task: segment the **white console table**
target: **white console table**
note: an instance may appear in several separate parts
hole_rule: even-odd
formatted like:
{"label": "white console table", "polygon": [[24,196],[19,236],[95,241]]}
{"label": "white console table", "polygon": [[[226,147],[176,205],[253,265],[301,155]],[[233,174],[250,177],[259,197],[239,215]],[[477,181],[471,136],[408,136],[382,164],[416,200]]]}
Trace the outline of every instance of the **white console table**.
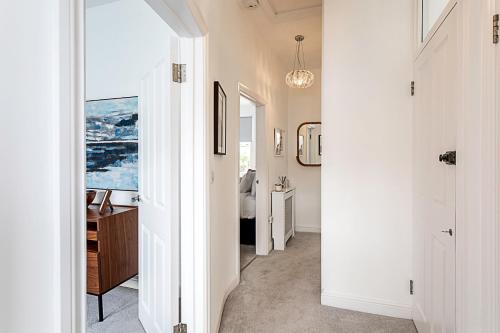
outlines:
{"label": "white console table", "polygon": [[274,250],[284,250],[287,242],[289,238],[295,236],[295,195],[296,191],[295,188],[289,188],[279,192],[272,191],[272,214],[273,218],[272,229],[272,233],[274,241]]}

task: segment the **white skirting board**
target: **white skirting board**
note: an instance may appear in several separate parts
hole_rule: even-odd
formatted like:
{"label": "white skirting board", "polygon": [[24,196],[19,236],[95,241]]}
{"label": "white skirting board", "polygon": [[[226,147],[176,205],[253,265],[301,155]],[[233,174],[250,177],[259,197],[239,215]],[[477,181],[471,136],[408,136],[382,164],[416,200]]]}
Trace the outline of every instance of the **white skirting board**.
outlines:
{"label": "white skirting board", "polygon": [[296,232],[313,233],[321,233],[321,227],[317,227],[305,226],[296,225],[295,230]]}
{"label": "white skirting board", "polygon": [[321,297],[321,304],[324,305],[344,309],[373,314],[405,319],[412,319],[412,307],[409,305],[395,304],[388,301],[377,299],[369,299],[329,292],[322,292]]}
{"label": "white skirting board", "polygon": [[237,278],[233,280],[228,287],[224,295],[224,296],[221,308],[220,307],[219,312],[218,319],[217,328],[216,332],[219,332],[222,319],[223,312],[225,305],[226,302],[230,294],[239,284],[239,280]]}

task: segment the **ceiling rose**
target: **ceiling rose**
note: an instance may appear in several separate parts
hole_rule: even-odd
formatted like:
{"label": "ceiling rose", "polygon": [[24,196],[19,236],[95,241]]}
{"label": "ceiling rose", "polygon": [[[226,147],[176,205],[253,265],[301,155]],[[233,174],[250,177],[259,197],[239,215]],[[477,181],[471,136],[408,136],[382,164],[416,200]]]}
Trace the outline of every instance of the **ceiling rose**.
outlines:
{"label": "ceiling rose", "polygon": [[294,65],[293,70],[289,72],[286,76],[286,82],[289,87],[294,88],[308,88],[312,86],[314,82],[314,74],[310,71],[306,69],[305,59],[304,54],[303,47],[302,43],[305,37],[301,35],[296,35],[295,39],[297,43],[296,48],[296,54],[294,60]]}

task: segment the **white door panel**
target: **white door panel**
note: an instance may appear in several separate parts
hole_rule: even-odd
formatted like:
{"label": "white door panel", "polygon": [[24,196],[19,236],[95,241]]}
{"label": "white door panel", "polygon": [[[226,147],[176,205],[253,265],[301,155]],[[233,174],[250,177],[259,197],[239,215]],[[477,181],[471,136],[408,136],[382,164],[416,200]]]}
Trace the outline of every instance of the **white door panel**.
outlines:
{"label": "white door panel", "polygon": [[141,199],[139,210],[140,233],[139,244],[140,257],[139,270],[139,318],[147,333],[170,333],[174,324],[178,321],[179,277],[179,156],[180,95],[179,85],[172,82],[172,63],[178,60],[178,38],[171,36],[171,53],[144,77],[141,83],[139,114],[140,129],[139,144],[140,163],[139,170],[139,191]]}
{"label": "white door panel", "polygon": [[455,195],[456,190],[455,167],[439,161],[439,155],[449,151],[456,151],[456,137],[457,125],[456,114],[459,104],[458,94],[459,88],[459,57],[457,7],[455,7],[418,58],[415,65],[416,92],[414,118],[414,273],[415,288],[414,295],[414,321],[420,333],[455,333]]}

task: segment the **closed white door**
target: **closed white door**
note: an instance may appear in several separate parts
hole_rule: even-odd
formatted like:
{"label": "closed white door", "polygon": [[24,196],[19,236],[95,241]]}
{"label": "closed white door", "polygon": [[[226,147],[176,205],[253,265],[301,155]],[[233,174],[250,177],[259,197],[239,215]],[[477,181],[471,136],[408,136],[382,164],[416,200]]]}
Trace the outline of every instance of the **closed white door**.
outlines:
{"label": "closed white door", "polygon": [[170,333],[179,319],[179,203],[180,119],[180,84],[172,82],[172,64],[178,61],[179,39],[172,35],[167,42],[171,44],[170,54],[144,77],[141,83],[139,114],[140,129],[139,144],[140,163],[139,170],[139,191],[141,200],[139,210],[139,319],[147,333]]}
{"label": "closed white door", "polygon": [[414,119],[414,260],[414,321],[420,333],[430,332],[435,333],[455,333],[455,221],[456,167],[453,163],[456,149],[457,113],[460,104],[458,93],[460,87],[457,7],[455,7],[432,38],[415,63],[415,81],[416,85]]}

